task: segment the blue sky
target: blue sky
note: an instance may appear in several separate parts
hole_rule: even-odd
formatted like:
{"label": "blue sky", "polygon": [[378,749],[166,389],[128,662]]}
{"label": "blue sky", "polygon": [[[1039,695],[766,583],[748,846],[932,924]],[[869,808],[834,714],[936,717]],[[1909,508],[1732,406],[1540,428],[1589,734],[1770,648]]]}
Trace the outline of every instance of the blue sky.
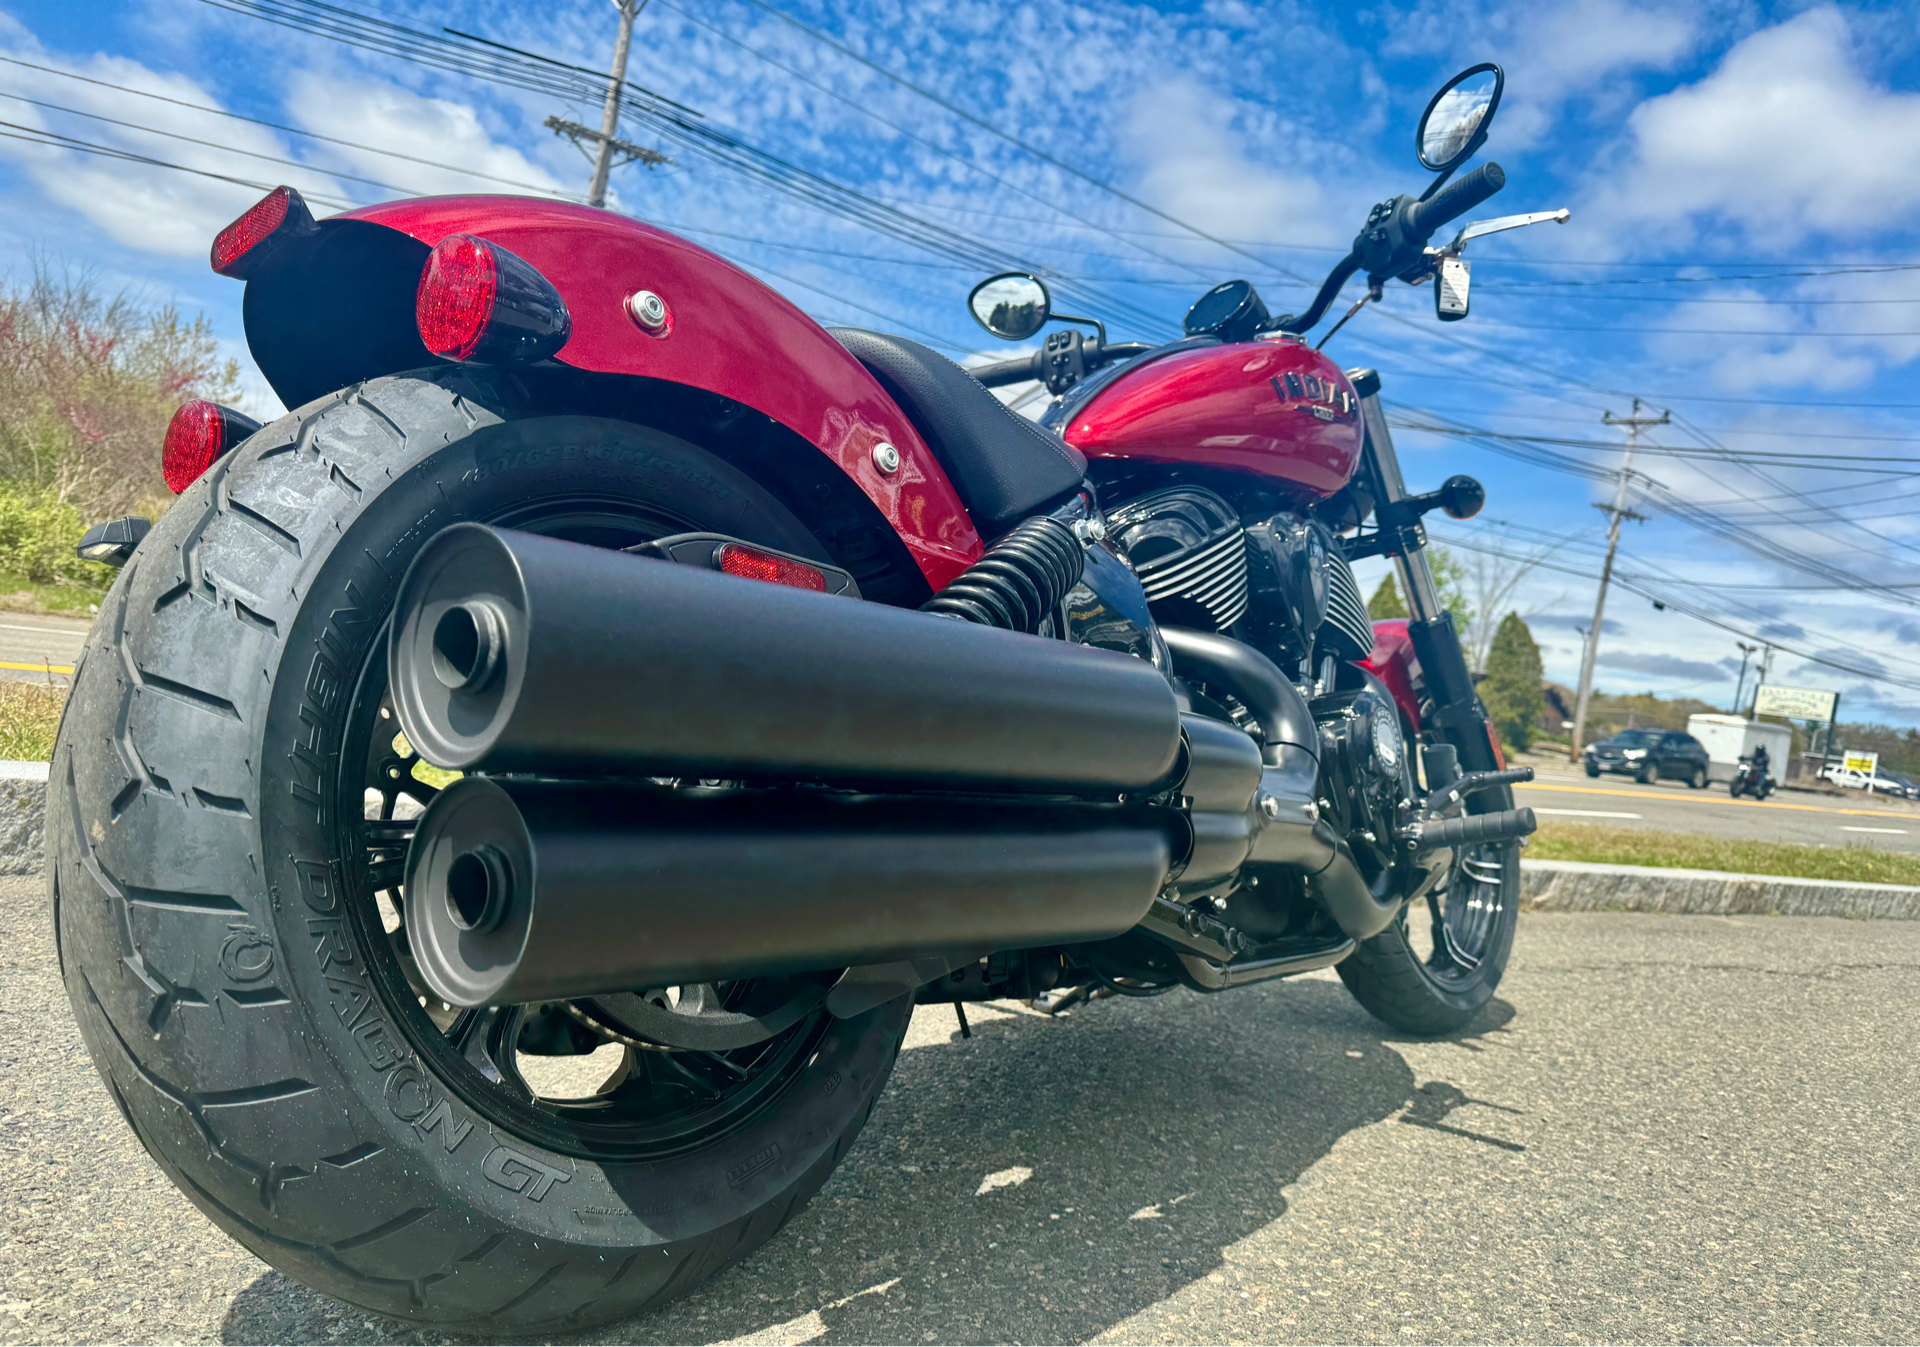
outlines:
{"label": "blue sky", "polygon": [[[1508,190],[1475,216],[1569,206],[1574,219],[1475,243],[1473,318],[1441,328],[1427,291],[1396,287],[1327,346],[1340,363],[1380,367],[1398,421],[1399,445],[1413,486],[1469,471],[1490,488],[1482,520],[1436,526],[1469,565],[1492,550],[1543,559],[1508,601],[1531,620],[1552,678],[1573,682],[1596,575],[1617,432],[1600,423],[1637,396],[1674,416],[1641,459],[1618,570],[1644,592],[1613,591],[1596,681],[1605,689],[1731,700],[1741,631],[1853,666],[1848,673],[1777,653],[1774,680],[1841,689],[1844,715],[1920,724],[1920,269],[1920,6],[1451,2],[1427,5],[1008,3],[875,0],[652,0],[639,20],[630,77],[762,150],[992,251],[1046,267],[1077,310],[1097,309],[1118,340],[1169,336],[1190,300],[1218,279],[1250,277],[1276,313],[1299,306],[1377,200],[1425,183],[1411,156],[1411,130],[1433,87],[1466,63],[1495,58],[1508,70],[1507,96],[1484,154],[1506,167]],[[209,239],[258,192],[207,177],[26,142],[24,127],[346,203],[416,192],[585,189],[585,160],[541,124],[551,114],[597,124],[599,108],[378,54],[242,11],[290,12],[301,0],[0,1],[0,189],[0,270],[18,280],[39,257],[207,314],[241,358],[240,287],[206,270]],[[757,272],[823,321],[892,328],[965,355],[987,347],[961,305],[979,267],[810,205],[670,143],[671,168],[617,170],[611,205],[685,233]],[[443,25],[592,68],[608,61],[617,15],[608,0],[547,0],[534,4],[341,0],[345,8],[438,35]],[[631,121],[623,134],[654,145],[655,128]],[[784,11],[871,64],[781,19]],[[255,410],[278,408],[253,377]],[[239,112],[272,128],[179,106]]]}

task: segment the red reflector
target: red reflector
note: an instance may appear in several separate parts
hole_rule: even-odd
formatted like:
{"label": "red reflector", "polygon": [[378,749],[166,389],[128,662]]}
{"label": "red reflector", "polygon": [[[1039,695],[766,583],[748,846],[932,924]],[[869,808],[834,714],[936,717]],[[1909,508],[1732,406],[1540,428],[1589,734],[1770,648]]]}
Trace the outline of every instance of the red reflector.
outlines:
{"label": "red reflector", "polygon": [[1486,726],[1497,770],[1506,770],[1506,763],[1497,730],[1491,721],[1487,721]]}
{"label": "red reflector", "polygon": [[720,551],[720,568],[726,574],[824,593],[827,589],[825,573],[803,563],[736,544],[727,544]]}
{"label": "red reflector", "polygon": [[491,246],[469,235],[451,235],[435,246],[423,271],[416,298],[416,318],[421,339],[429,351],[445,360],[464,361],[472,357],[480,344],[493,313],[498,287],[498,270]]}
{"label": "red reflector", "polygon": [[249,252],[283,224],[289,212],[292,188],[281,186],[269,193],[219,234],[212,245],[211,260],[212,269],[219,274],[234,275],[240,263]]}
{"label": "red reflector", "polygon": [[225,449],[225,428],[219,407],[211,401],[191,401],[181,406],[171,419],[164,439],[162,461],[163,476],[170,491],[177,495],[183,492],[217,461]]}

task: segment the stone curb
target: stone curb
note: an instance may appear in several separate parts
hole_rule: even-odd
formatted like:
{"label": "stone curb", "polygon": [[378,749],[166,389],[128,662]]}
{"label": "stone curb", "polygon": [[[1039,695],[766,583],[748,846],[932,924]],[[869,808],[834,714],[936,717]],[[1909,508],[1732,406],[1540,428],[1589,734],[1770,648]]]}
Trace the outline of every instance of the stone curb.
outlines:
{"label": "stone curb", "polygon": [[1920,888],[1896,885],[1753,875],[1673,868],[1638,867],[1564,861],[1522,860],[1523,910],[1564,911],[1608,910],[1729,915],[1789,915],[1920,920]]}
{"label": "stone curb", "polygon": [[47,763],[0,760],[0,875],[40,875],[44,862],[43,836],[46,792],[49,768]]}

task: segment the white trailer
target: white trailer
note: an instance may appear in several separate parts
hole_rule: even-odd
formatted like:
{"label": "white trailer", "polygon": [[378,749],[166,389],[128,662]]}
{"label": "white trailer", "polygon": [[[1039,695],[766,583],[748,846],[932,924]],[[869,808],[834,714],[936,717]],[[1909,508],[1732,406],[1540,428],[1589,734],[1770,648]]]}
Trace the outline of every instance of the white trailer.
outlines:
{"label": "white trailer", "polygon": [[1732,715],[1697,713],[1688,718],[1687,731],[1705,746],[1710,757],[1709,778],[1716,783],[1730,781],[1735,774],[1740,759],[1751,755],[1756,748],[1764,745],[1768,754],[1771,774],[1776,780],[1783,779],[1791,751],[1792,733],[1789,727]]}

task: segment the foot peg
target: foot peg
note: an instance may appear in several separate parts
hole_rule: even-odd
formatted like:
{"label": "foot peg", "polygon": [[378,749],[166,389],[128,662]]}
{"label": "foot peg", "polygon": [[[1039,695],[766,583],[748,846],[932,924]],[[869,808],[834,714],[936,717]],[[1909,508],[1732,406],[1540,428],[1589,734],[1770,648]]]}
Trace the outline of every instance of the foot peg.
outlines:
{"label": "foot peg", "polygon": [[1425,820],[1410,826],[1398,833],[1403,846],[1408,852],[1419,853],[1481,843],[1506,841],[1532,834],[1538,828],[1534,811],[1526,806],[1494,813]]}

